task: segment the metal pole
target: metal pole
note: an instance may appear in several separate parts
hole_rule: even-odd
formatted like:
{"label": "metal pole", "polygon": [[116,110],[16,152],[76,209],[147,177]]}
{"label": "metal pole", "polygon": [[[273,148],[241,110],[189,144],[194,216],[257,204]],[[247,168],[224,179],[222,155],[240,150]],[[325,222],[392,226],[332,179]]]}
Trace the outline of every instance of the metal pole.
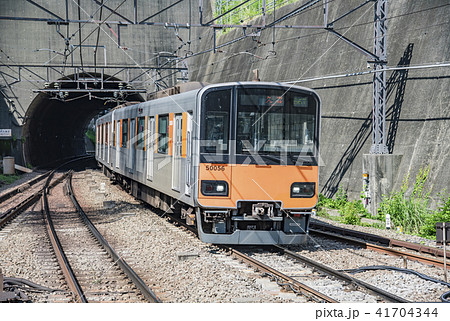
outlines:
{"label": "metal pole", "polygon": [[323,6],[324,22],[324,28],[328,27],[328,0],[323,0]]}
{"label": "metal pole", "polygon": [[447,269],[446,258],[447,258],[446,253],[446,222],[443,222],[443,247],[444,265],[444,279],[447,284],[448,280],[447,273]]}
{"label": "metal pole", "polygon": [[377,0],[375,4],[374,33],[374,51],[377,58],[374,63],[375,74],[373,80],[373,143],[370,150],[370,154],[388,154],[389,152],[385,140],[385,116],[386,94],[386,72],[382,70],[385,68],[387,56],[386,39],[386,34],[387,30],[386,26],[387,12],[387,0]]}

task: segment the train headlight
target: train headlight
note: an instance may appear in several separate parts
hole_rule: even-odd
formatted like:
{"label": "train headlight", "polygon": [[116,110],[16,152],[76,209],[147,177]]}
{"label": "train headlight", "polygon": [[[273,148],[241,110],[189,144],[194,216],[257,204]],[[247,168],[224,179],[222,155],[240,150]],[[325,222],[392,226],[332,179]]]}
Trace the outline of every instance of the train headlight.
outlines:
{"label": "train headlight", "polygon": [[206,196],[228,196],[228,182],[224,181],[223,181],[201,180],[201,193]]}
{"label": "train headlight", "polygon": [[310,182],[304,183],[296,182],[291,185],[291,189],[290,192],[291,198],[312,198],[315,194],[315,182]]}

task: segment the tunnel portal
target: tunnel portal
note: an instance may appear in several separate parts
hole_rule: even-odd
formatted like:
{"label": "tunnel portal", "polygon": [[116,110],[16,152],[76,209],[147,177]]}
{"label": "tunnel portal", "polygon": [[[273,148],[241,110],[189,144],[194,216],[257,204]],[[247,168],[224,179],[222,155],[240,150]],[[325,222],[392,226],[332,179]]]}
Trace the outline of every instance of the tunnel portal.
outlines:
{"label": "tunnel portal", "polygon": [[[37,95],[28,108],[23,129],[24,145],[24,157],[26,162],[34,166],[43,166],[48,165],[58,160],[86,153],[85,136],[89,122],[97,115],[126,101],[145,101],[140,94],[125,83],[103,74],[103,79],[108,79],[108,82],[102,84],[98,82],[85,83],[83,89],[78,88],[83,75],[75,81],[73,76],[65,77],[61,82],[46,84],[47,89]],[[102,75],[85,75],[86,79],[97,79]]]}

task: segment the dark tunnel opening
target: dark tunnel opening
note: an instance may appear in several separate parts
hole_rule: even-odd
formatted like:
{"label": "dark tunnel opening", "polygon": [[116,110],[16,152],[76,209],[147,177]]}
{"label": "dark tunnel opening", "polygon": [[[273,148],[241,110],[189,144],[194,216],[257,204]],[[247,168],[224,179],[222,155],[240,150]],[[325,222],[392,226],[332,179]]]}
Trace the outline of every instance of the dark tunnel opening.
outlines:
{"label": "dark tunnel opening", "polygon": [[[24,154],[26,162],[34,166],[44,166],[57,160],[86,153],[85,134],[90,120],[100,113],[126,101],[144,101],[140,94],[135,93],[121,96],[116,94],[120,99],[116,99],[111,91],[106,90],[116,89],[119,94],[121,88],[125,88],[126,84],[122,83],[117,79],[104,75],[104,79],[108,79],[108,82],[103,83],[103,93],[100,89],[101,83],[89,83],[85,88],[85,92],[68,92],[63,90],[77,89],[77,82],[67,81],[68,76],[63,79],[67,80],[59,84],[60,92],[54,93],[40,92],[33,101],[27,111],[25,124],[23,128],[24,146]],[[89,74],[90,79],[102,76]],[[62,98],[56,95],[61,93],[66,96]],[[55,88],[55,84],[51,83],[48,87]]]}

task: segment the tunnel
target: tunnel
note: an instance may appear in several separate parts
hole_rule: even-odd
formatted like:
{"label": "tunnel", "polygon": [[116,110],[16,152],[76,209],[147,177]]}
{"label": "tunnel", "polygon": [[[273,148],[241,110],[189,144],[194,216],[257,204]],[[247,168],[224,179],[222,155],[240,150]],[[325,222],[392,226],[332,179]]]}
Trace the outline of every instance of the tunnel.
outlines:
{"label": "tunnel", "polygon": [[[27,111],[22,134],[24,142],[24,156],[26,163],[36,166],[44,166],[49,165],[59,160],[86,153],[86,133],[89,123],[95,116],[120,104],[127,101],[134,101],[139,102],[144,100],[140,94],[136,93],[127,94],[119,89],[132,88],[118,79],[103,74],[103,79],[109,80],[103,83],[103,89],[100,82],[86,82],[82,87],[85,91],[75,92],[68,92],[63,90],[76,89],[80,84],[80,79],[101,79],[102,75],[89,73],[89,75],[79,74],[65,77],[58,83],[47,84],[46,88],[58,88],[58,92],[51,93],[47,92],[39,92],[32,102]],[[113,92],[105,90],[117,89],[118,96],[113,98]]]}

